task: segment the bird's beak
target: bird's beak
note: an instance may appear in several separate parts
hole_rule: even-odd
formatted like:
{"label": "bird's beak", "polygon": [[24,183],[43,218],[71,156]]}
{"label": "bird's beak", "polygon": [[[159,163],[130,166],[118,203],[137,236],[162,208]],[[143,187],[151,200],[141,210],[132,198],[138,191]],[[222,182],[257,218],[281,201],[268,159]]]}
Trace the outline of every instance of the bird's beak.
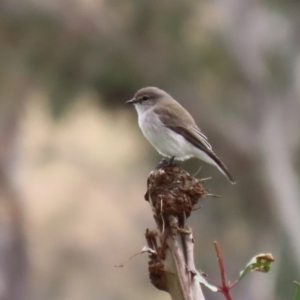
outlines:
{"label": "bird's beak", "polygon": [[125,102],[127,104],[134,104],[138,102],[137,99],[133,98]]}

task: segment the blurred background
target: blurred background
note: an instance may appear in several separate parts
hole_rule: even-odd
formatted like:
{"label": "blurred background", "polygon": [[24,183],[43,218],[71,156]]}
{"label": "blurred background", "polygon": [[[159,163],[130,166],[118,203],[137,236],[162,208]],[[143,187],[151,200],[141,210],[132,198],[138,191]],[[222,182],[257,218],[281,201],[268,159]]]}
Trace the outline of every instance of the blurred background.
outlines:
{"label": "blurred background", "polygon": [[[169,299],[169,295],[152,287],[148,280],[147,255],[138,256],[120,269],[113,267],[145,246],[144,232],[146,228],[155,228],[148,203],[143,200],[148,174],[161,159],[144,138],[138,127],[136,112],[123,104],[142,86],[157,86],[166,90],[190,110],[218,154],[226,164],[237,181],[234,187],[214,168],[195,160],[183,163],[183,167],[193,174],[201,167],[198,178],[213,177],[205,186],[214,193],[222,195],[222,199],[205,199],[200,210],[196,211],[189,222],[194,229],[196,265],[214,280],[219,281],[219,273],[212,242],[217,239],[223,251],[228,279],[233,280],[253,255],[271,251],[277,260],[270,274],[250,274],[233,290],[233,298],[247,300],[291,300],[294,293],[293,280],[300,280],[300,199],[299,195],[300,95],[300,2],[291,0],[203,0],[199,1],[117,0],[0,0],[0,300],[80,300]],[[222,295],[205,290],[207,300],[223,299]]]}

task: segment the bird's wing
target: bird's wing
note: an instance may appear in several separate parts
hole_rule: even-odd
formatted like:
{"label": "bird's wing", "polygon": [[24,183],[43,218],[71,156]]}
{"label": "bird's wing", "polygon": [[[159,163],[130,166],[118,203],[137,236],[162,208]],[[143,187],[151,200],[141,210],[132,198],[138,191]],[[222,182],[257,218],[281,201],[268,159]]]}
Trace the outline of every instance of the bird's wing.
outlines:
{"label": "bird's wing", "polygon": [[192,132],[197,134],[201,140],[209,150],[212,150],[212,146],[209,144],[208,139],[201,131],[198,127],[199,126],[195,125],[190,127],[189,128]]}
{"label": "bird's wing", "polygon": [[[224,163],[223,163],[213,151],[211,146],[208,141],[207,138],[201,131],[198,127],[189,113],[185,110],[179,109],[175,105],[175,113],[173,105],[171,110],[167,107],[160,107],[154,111],[159,118],[162,123],[168,128],[181,135],[189,142],[193,145],[207,154],[215,163],[221,171],[229,179],[232,184],[236,183],[235,182]],[[181,108],[180,104],[178,104],[180,107]]]}
{"label": "bird's wing", "polygon": [[181,135],[188,141],[196,147],[206,152],[211,152],[212,148],[207,139],[207,138],[201,131],[195,123],[193,119],[187,111],[182,111],[180,108],[180,113],[175,107],[175,113],[170,112],[174,110],[174,105],[171,110],[167,107],[156,109],[154,110],[155,114],[159,117],[160,121],[168,128]]}

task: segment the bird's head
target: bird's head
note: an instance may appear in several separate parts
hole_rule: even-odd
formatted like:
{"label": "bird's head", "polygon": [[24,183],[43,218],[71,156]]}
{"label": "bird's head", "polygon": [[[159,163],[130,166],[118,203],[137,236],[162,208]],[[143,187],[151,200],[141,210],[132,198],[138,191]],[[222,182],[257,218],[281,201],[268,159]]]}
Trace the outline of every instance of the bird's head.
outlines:
{"label": "bird's head", "polygon": [[146,87],[137,91],[132,99],[131,99],[125,102],[128,104],[134,104],[138,111],[139,110],[146,110],[152,107],[158,103],[159,102],[163,102],[168,101],[168,99],[172,97],[164,91],[156,87]]}

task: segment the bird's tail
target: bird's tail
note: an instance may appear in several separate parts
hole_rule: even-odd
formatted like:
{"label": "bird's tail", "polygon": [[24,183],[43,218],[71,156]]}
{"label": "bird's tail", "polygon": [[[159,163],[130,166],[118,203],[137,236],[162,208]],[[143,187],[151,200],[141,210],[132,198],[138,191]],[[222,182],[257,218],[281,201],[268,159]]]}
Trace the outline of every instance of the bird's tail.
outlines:
{"label": "bird's tail", "polygon": [[236,183],[232,176],[229,172],[226,166],[218,157],[213,151],[209,151],[211,152],[206,152],[207,155],[212,159],[214,164],[225,177],[229,180],[231,184],[236,184]]}
{"label": "bird's tail", "polygon": [[236,184],[236,183],[232,176],[229,172],[225,165],[223,163],[222,167],[218,165],[217,166],[217,167],[222,174],[229,180],[231,184]]}

